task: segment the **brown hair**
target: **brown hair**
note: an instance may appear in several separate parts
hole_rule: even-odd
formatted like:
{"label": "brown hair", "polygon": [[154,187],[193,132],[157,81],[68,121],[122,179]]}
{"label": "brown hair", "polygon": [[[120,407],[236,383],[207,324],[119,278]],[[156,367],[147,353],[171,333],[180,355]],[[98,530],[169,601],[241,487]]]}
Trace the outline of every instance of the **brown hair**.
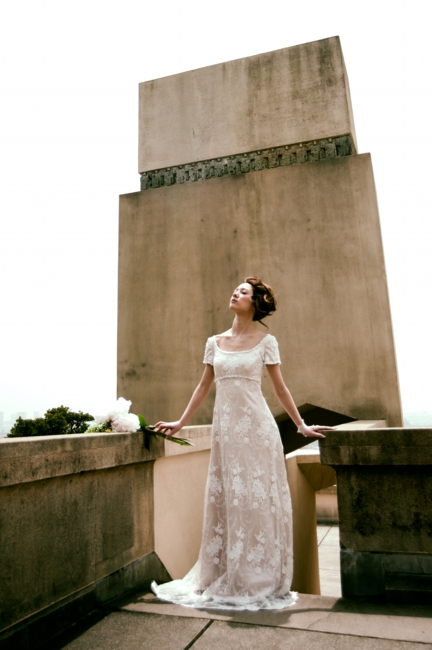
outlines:
{"label": "brown hair", "polygon": [[255,312],[253,317],[253,321],[257,321],[267,327],[261,320],[276,311],[277,305],[277,300],[273,290],[270,286],[264,283],[258,278],[255,276],[249,276],[243,282],[248,283],[252,286],[253,290],[252,302],[255,308]]}

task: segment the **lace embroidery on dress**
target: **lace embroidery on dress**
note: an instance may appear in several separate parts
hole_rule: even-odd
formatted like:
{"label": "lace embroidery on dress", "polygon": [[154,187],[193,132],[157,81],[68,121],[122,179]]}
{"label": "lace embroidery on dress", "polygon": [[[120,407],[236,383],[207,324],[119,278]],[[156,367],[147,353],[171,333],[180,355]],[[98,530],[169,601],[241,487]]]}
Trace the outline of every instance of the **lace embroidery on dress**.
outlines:
{"label": "lace embroidery on dress", "polygon": [[292,513],[282,445],[278,429],[261,391],[261,377],[265,365],[280,364],[277,340],[268,333],[257,346],[248,351],[230,352],[220,350],[213,336],[206,343],[204,362],[213,365],[217,389],[214,410],[211,457],[205,497],[205,510],[202,543],[197,563],[184,578],[161,585],[152,584],[153,592],[163,600],[198,608],[259,610],[258,609],[284,609],[296,601],[296,594],[290,591],[293,567],[292,554]]}

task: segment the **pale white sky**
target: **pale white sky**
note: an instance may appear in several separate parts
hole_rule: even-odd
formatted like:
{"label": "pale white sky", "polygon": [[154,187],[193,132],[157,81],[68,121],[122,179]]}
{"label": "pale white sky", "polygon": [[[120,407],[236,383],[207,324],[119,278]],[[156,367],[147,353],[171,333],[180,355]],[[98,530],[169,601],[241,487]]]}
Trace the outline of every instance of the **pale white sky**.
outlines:
{"label": "pale white sky", "polygon": [[430,284],[432,272],[431,237],[432,138],[429,124],[432,113],[431,74],[431,0],[301,0],[189,2],[121,0],[2,0],[0,7],[0,136],[0,332],[0,409],[7,417],[16,410],[39,411],[62,404],[88,412],[116,398],[116,344],[118,195],[139,190],[137,155],[138,82],[204,66],[331,36],[340,35],[349,76],[359,150],[372,153],[378,195],[404,411],[432,410],[432,314]]}

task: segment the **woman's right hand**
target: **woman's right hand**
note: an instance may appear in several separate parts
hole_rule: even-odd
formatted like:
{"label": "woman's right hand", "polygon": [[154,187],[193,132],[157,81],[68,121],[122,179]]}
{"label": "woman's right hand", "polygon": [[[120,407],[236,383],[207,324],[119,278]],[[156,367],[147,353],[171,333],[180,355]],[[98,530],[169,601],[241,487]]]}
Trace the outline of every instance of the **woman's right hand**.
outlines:
{"label": "woman's right hand", "polygon": [[180,420],[173,422],[167,422],[161,421],[157,422],[155,426],[155,430],[159,431],[169,437],[170,437],[178,433],[183,427]]}

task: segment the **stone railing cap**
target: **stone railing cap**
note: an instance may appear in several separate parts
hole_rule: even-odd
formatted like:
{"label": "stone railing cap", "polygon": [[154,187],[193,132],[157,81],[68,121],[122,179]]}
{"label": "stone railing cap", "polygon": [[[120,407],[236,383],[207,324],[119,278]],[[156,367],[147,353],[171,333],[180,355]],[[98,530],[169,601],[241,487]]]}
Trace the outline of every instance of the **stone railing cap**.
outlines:
{"label": "stone railing cap", "polygon": [[152,461],[162,457],[180,453],[191,453],[209,448],[211,427],[207,426],[184,427],[181,435],[196,441],[196,447],[180,447],[174,443],[165,441],[159,438],[150,437],[150,452],[144,446],[142,433],[80,434],[24,438],[8,438],[0,439],[0,487],[2,487],[88,471],[112,468],[117,466]]}
{"label": "stone railing cap", "polygon": [[320,441],[321,463],[331,465],[432,465],[432,428],[383,428],[352,431],[332,431],[326,432],[326,438]]}

